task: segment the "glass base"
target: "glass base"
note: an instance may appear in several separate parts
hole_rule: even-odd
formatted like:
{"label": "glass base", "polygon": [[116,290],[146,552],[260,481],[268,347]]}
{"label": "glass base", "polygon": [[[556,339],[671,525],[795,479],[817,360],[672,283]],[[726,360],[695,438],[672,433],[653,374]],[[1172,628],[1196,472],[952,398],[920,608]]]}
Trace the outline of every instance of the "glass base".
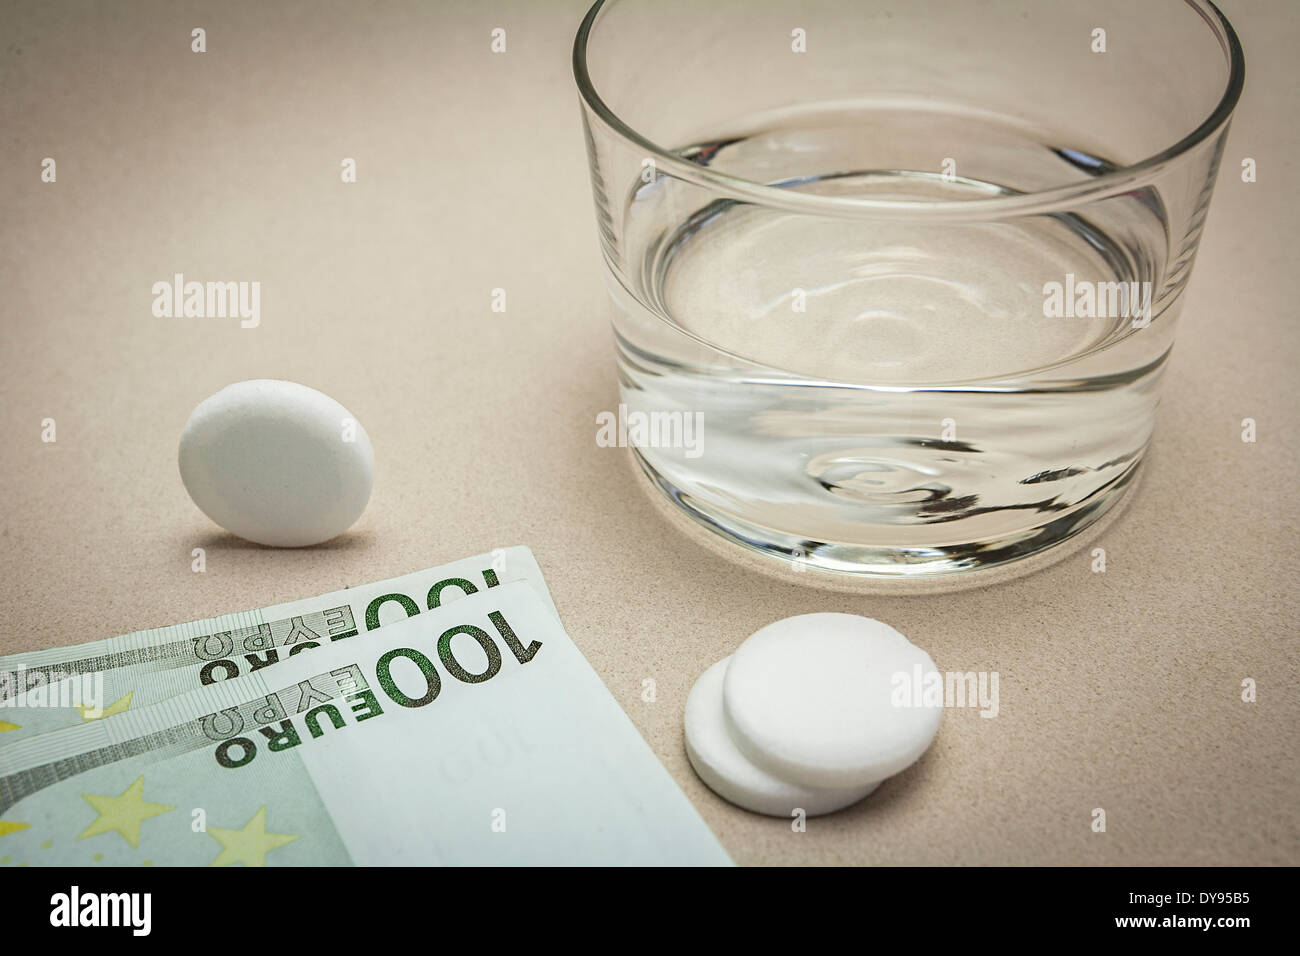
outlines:
{"label": "glass base", "polygon": [[741,545],[748,553],[761,555],[767,571],[811,572],[809,583],[892,592],[914,590],[951,590],[994,583],[1025,575],[1069,556],[1095,537],[1121,513],[1139,479],[1142,458],[1138,458],[1111,481],[1065,512],[1054,511],[1041,523],[1009,535],[939,547],[906,547],[877,542],[829,542],[812,540],[748,522],[738,516],[708,504],[674,486],[653,468],[635,447],[631,456],[654,487],[665,514],[691,518],[687,525],[712,532],[700,541],[723,539]]}

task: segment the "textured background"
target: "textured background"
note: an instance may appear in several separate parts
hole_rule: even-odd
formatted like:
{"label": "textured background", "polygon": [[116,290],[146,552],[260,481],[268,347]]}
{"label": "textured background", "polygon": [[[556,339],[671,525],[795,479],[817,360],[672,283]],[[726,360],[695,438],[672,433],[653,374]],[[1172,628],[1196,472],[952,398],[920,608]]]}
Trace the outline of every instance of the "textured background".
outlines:
{"label": "textured background", "polygon": [[[1185,309],[1145,479],[1123,517],[1101,535],[1109,570],[1094,575],[1085,550],[1018,582],[941,597],[884,598],[828,593],[789,572],[761,575],[663,521],[622,451],[595,446],[595,414],[617,405],[610,336],[569,49],[584,3],[0,4],[0,481],[0,653],[58,645],[307,596],[519,542],[535,549],[572,637],[739,863],[1300,863],[1297,748],[1297,276],[1297,13],[1290,2],[1224,2],[1247,50],[1247,80]],[[953,710],[928,756],[858,807],[810,823],[807,832],[727,806],[694,778],[680,745],[683,701],[696,675],[769,620],[822,609],[864,613],[887,620],[929,651],[941,669],[1000,672],[1001,712],[995,720]],[[327,391],[365,423],[377,451],[378,476],[370,508],[352,532],[321,548],[280,552],[246,544],[213,527],[188,500],[175,469],[177,438],[193,405],[229,382],[256,377],[289,378]],[[262,326],[242,331],[235,320],[154,319],[150,286],[174,274],[262,282]],[[508,28],[508,53],[490,54],[489,30]],[[357,158],[359,182],[339,183],[342,157]],[[191,27],[207,28],[208,53],[190,53]],[[1258,183],[1239,181],[1243,156],[1258,160]],[[1091,808],[1107,809],[1108,833],[1090,832]],[[40,183],[44,156],[57,158],[58,183]],[[1239,440],[1245,416],[1258,420],[1258,443]],[[192,548],[207,549],[207,573],[190,572]],[[1242,678],[1258,681],[1258,703],[1240,701]],[[490,311],[491,289],[507,289],[507,312]],[[57,419],[57,443],[40,442],[44,417]],[[641,701],[643,678],[657,681],[657,702]]]}

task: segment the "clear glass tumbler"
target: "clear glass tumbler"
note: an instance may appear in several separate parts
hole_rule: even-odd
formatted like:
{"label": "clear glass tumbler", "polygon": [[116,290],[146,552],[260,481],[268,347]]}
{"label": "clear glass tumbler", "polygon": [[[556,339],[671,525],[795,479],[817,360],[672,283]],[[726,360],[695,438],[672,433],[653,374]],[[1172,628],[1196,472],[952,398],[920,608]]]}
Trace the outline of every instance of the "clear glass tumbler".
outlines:
{"label": "clear glass tumbler", "polygon": [[916,580],[998,566],[1036,554],[1083,531],[1116,505],[1130,488],[1152,433],[1159,386],[1244,72],[1242,51],[1230,24],[1208,0],[1093,0],[1082,2],[923,0],[840,2],[601,0],[582,22],[574,49],[600,237],[612,297],[620,386],[619,427],[653,483],[697,521],[744,546],[832,571]]}

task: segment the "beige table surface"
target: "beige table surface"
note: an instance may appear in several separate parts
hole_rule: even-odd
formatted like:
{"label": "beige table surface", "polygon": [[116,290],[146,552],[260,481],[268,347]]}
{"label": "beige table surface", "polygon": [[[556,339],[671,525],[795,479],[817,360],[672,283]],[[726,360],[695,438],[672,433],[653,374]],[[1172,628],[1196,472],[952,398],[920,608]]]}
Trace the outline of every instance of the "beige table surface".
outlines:
{"label": "beige table surface", "polygon": [[[53,646],[308,596],[520,542],[537,553],[569,633],[738,863],[1300,864],[1297,673],[1298,276],[1296,256],[1300,135],[1296,119],[1300,7],[1288,2],[1224,2],[1247,50],[1247,80],[1185,309],[1146,476],[1126,514],[1100,536],[1108,571],[1093,574],[1087,550],[1010,584],[939,597],[867,597],[812,589],[799,574],[758,575],[662,521],[622,450],[596,447],[595,415],[618,404],[611,343],[569,50],[583,3],[421,3],[0,3],[0,475],[0,653]],[[712,795],[691,772],[681,744],[683,700],[696,676],[763,623],[816,609],[861,612],[887,620],[929,651],[941,669],[1000,673],[1000,715],[952,710],[928,756],[861,805],[793,832],[789,822],[746,814]],[[340,399],[369,429],[379,464],[371,506],[353,530],[325,547],[284,551],[251,546],[218,530],[191,504],[176,473],[177,436],[195,403],[232,381],[262,377],[298,380]],[[261,281],[261,327],[242,331],[234,320],[154,319],[151,285],[172,275]],[[489,53],[489,31],[507,27],[507,54]],[[358,183],[340,183],[341,158],[357,159]],[[207,29],[207,53],[189,51],[193,26]],[[1257,160],[1258,182],[1240,182],[1241,158]],[[57,183],[39,181],[45,156],[57,159]],[[1242,418],[1258,421],[1258,442],[1241,442]],[[1090,831],[1092,808],[1107,810],[1107,833]],[[490,311],[492,289],[507,289],[507,312]],[[206,549],[206,573],[191,572],[192,548]],[[41,442],[42,419],[56,419],[57,442]],[[1257,703],[1240,700],[1245,677],[1258,682]],[[642,701],[643,678],[657,682],[657,700]]]}

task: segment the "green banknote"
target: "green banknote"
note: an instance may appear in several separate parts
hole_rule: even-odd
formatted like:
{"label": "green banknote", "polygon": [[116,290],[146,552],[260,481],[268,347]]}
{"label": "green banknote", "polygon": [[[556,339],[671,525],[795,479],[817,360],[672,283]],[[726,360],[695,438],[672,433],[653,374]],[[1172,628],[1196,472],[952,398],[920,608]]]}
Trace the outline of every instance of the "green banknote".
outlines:
{"label": "green banknote", "polygon": [[277,665],[306,650],[344,640],[512,580],[528,582],[555,612],[540,569],[528,547],[515,546],[390,579],[270,607],[142,631],[78,645],[0,657],[0,750],[25,738],[136,709],[185,692]]}
{"label": "green banknote", "polygon": [[0,863],[40,865],[593,864],[730,864],[726,854],[532,586],[513,582],[380,629],[366,639],[327,644],[272,667],[206,686],[160,703],[18,742],[0,751]]}

